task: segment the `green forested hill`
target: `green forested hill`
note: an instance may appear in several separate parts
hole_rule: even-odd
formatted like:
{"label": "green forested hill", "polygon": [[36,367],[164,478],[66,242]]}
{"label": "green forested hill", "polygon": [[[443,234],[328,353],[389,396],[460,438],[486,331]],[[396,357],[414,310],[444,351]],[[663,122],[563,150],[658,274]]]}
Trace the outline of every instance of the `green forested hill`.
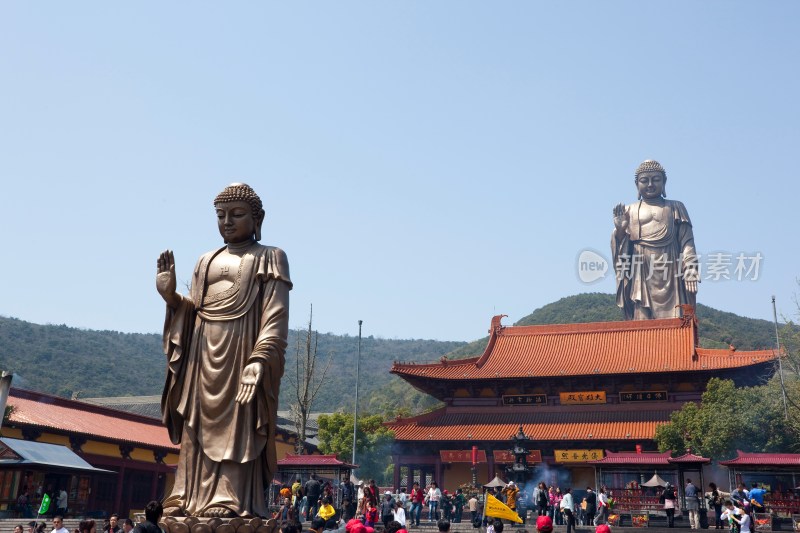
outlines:
{"label": "green forested hill", "polygon": [[[75,393],[82,397],[140,395],[160,394],[163,384],[165,362],[162,353],[160,335],[84,330],[60,325],[38,325],[11,318],[0,317],[0,369],[15,372],[14,385],[68,397]],[[392,361],[433,361],[445,354],[457,358],[481,354],[486,346],[486,338],[471,343],[422,340],[393,340],[367,337],[362,339],[361,382],[361,406],[372,412],[418,411],[432,406],[436,401],[418,392],[388,372]],[[746,318],[699,305],[698,311],[701,346],[726,347],[731,343],[741,350],[774,347],[774,328],[769,321]],[[321,359],[332,353],[333,363],[314,409],[320,413],[340,409],[352,410],[355,379],[357,337],[319,334],[318,354]],[[515,324],[521,325],[619,320],[621,315],[611,294],[592,293],[567,297],[539,308]],[[291,331],[285,371],[293,372],[298,334],[304,339],[305,332]],[[293,390],[284,378],[281,394],[281,408],[288,409]]]}
{"label": "green forested hill", "polygon": [[[699,303],[697,307],[698,324],[701,346],[711,348],[726,348],[731,344],[742,350],[770,348],[775,347],[774,325],[770,321],[744,317],[731,313],[720,311]],[[527,325],[616,321],[623,319],[622,312],[616,305],[615,295],[602,293],[587,293],[563,298],[540,308],[519,320],[513,325]],[[451,358],[462,358],[482,354],[488,340],[488,336],[478,340],[460,347],[447,355]]]}
{"label": "green forested hill", "polygon": [[[0,317],[0,369],[15,372],[13,386],[69,397],[76,393],[81,397],[148,395],[160,394],[163,386],[165,367],[160,334],[129,334],[110,331],[86,330],[59,325],[39,325],[12,318]],[[394,360],[421,361],[434,360],[465,343],[424,340],[394,340],[366,337],[362,341],[360,405],[373,411],[392,411],[400,407],[430,406],[431,402],[387,372]],[[323,360],[332,353],[333,361],[315,407],[315,411],[335,411],[338,407],[352,409],[357,349],[357,337],[319,334],[318,357]],[[286,357],[286,374],[294,370],[298,334],[305,340],[305,331],[291,331]],[[293,390],[285,378],[281,392],[281,408],[288,408]]]}
{"label": "green forested hill", "polygon": [[[360,368],[360,408],[373,412],[391,413],[400,408],[413,410],[431,407],[436,401],[418,392],[388,372],[394,360],[423,361],[437,360],[443,355],[466,343],[463,342],[448,342],[428,340],[401,340],[366,337],[362,339],[362,354]],[[313,410],[320,412],[331,412],[341,408],[348,410],[353,409],[357,351],[357,337],[328,334],[319,334],[318,360],[323,361],[332,353],[333,361]],[[286,373],[293,372],[296,359],[298,332],[305,350],[305,332],[292,331],[290,336],[287,354]],[[285,378],[281,390],[281,406],[287,409],[294,392]],[[318,367],[325,366],[319,361]]]}
{"label": "green forested hill", "polygon": [[0,317],[0,368],[15,373],[12,386],[30,389],[67,397],[77,392],[81,397],[102,396],[145,395],[159,394],[163,386],[165,360],[162,354],[160,336],[153,334],[127,334],[111,331],[84,330],[63,325],[39,325],[12,318]]}

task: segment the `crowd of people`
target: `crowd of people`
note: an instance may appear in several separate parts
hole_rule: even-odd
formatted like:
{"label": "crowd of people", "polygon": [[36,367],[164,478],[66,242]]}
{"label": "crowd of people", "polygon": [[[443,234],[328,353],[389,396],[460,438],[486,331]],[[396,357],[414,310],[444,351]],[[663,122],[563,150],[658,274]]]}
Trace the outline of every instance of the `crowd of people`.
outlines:
{"label": "crowd of people", "polygon": [[[318,516],[312,519],[311,524],[307,531],[311,533],[375,533],[376,528],[366,522],[364,517],[360,518],[353,518],[347,521],[340,521],[326,520]],[[538,516],[535,524],[537,533],[553,533],[553,521],[548,515]],[[503,533],[505,523],[498,519],[487,519],[485,529],[485,533]],[[397,521],[391,520],[383,526],[383,533],[408,533],[408,529]],[[282,521],[280,527],[280,533],[301,533],[302,527],[298,522]],[[438,533],[449,533],[452,523],[449,519],[441,518],[436,521]],[[602,524],[596,527],[595,533],[611,533],[610,527],[606,524]],[[524,528],[518,533],[529,533]]]}
{"label": "crowd of people", "polygon": [[[163,533],[157,525],[163,514],[163,509],[161,503],[157,501],[152,501],[144,508],[144,515],[137,525],[129,518],[121,519],[117,514],[113,514],[107,518],[101,526],[102,533]],[[22,525],[14,526],[14,533],[71,533],[64,525],[64,517],[56,514],[52,519],[52,528],[48,528],[47,522],[34,520],[27,523],[27,529]],[[98,533],[98,525],[94,519],[85,519],[80,521],[78,527],[74,529],[72,533]]]}
{"label": "crowd of people", "polygon": [[16,499],[16,509],[20,517],[25,518],[33,518],[37,515],[42,503],[45,499],[49,502],[46,513],[50,516],[60,515],[65,516],[68,506],[68,493],[64,487],[53,487],[53,485],[49,485],[45,488],[41,482],[35,487],[31,484],[27,483],[28,479],[27,476],[23,484]]}
{"label": "crowd of people", "polygon": [[547,517],[554,525],[566,525],[568,533],[571,533],[577,524],[598,526],[608,522],[610,502],[606,489],[602,486],[596,493],[591,487],[587,487],[584,496],[579,503],[573,496],[571,487],[563,489],[553,485],[548,486],[545,482],[540,482],[531,489],[529,485],[522,487],[517,486],[513,481],[504,487],[495,489],[493,495],[518,514],[524,525],[530,517]]}
{"label": "crowd of people", "polygon": [[[502,533],[493,526],[499,521],[483,517],[481,510],[485,496],[479,499],[474,493],[466,494],[459,488],[453,492],[440,488],[435,481],[424,487],[415,482],[409,492],[403,487],[397,492],[381,491],[373,480],[355,485],[348,481],[338,487],[341,504],[339,512],[332,505],[336,488],[329,483],[321,483],[313,477],[304,486],[298,481],[282,490],[283,503],[278,518],[284,521],[325,520],[324,529],[330,530],[340,528],[354,519],[369,527],[380,525],[387,529],[391,522],[404,529],[416,528],[424,521],[433,523],[442,520],[458,524],[469,511],[469,518],[477,526],[483,525],[491,533]],[[562,489],[542,482],[523,486],[510,482],[505,486],[487,490],[487,494],[491,494],[519,516],[523,528],[527,521],[545,517],[555,526],[566,526],[567,533],[572,533],[576,525],[591,526],[608,525],[610,512],[613,502],[610,491],[601,486],[596,492],[591,486],[578,492],[579,496],[575,498],[570,488]],[[674,527],[676,511],[685,503],[691,529],[700,529],[705,517],[704,509],[714,510],[716,529],[731,529],[732,533],[749,533],[753,522],[752,513],[768,512],[764,497],[767,491],[756,484],[749,490],[741,483],[730,493],[721,491],[713,482],[705,494],[692,483],[691,479],[687,479],[681,500],[677,488],[669,483],[658,494],[658,500],[665,513],[668,527]],[[505,527],[519,527],[515,521],[508,520]],[[330,521],[335,517],[343,519],[338,524]],[[707,505],[700,505],[704,498]]]}
{"label": "crowd of people", "polygon": [[[402,487],[398,492],[381,491],[374,480],[354,484],[348,480],[336,488],[329,482],[322,482],[313,474],[304,485],[298,477],[292,485],[284,485],[280,491],[280,506],[274,517],[282,523],[300,523],[317,519],[325,522],[324,529],[329,530],[340,528],[354,519],[362,522],[367,527],[374,527],[379,524],[388,529],[391,522],[397,523],[402,529],[419,527],[421,522],[437,523],[442,520],[452,523],[460,523],[468,511],[470,520],[477,526],[492,527],[493,521],[482,516],[481,510],[483,498],[479,499],[477,493],[465,494],[461,487],[452,492],[441,488],[434,481],[423,487],[415,481],[409,491]],[[607,523],[609,514],[609,500],[604,487],[596,493],[589,487],[581,502],[575,502],[569,488],[563,491],[558,487],[547,486],[543,481],[530,490],[512,483],[487,491],[518,515],[524,525],[530,514],[535,517],[546,516],[556,525],[566,525],[568,533],[572,532],[576,524],[598,525]],[[340,504],[339,509],[333,508],[338,493]],[[516,521],[509,521],[511,527],[516,527]]]}
{"label": "crowd of people", "polygon": [[[487,494],[491,494],[517,515],[523,527],[529,519],[535,520],[538,532],[549,533],[554,525],[566,525],[566,533],[572,533],[577,524],[607,527],[612,501],[606,487],[600,487],[597,492],[587,486],[580,502],[576,501],[570,488],[563,489],[540,482],[536,485],[519,486],[513,482],[488,490],[480,500],[475,493],[465,494],[460,487],[452,493],[433,482],[423,487],[416,481],[408,493],[404,487],[397,492],[379,489],[374,480],[355,484],[349,480],[335,487],[328,481],[321,481],[313,474],[305,484],[298,477],[292,485],[283,486],[280,491],[280,505],[274,516],[280,523],[282,533],[301,533],[303,522],[311,522],[310,530],[343,533],[373,533],[376,527],[390,533],[404,533],[426,521],[437,524],[440,528],[461,522],[466,510],[475,527],[484,526],[487,533],[502,533],[504,526],[501,520],[483,516],[482,506]],[[709,510],[714,509],[715,529],[730,529],[731,533],[752,533],[755,513],[768,512],[765,496],[768,491],[754,483],[749,491],[742,482],[730,493],[721,491],[714,482],[704,494],[687,478],[683,496],[691,529],[701,529],[701,502],[704,498]],[[99,528],[102,533],[160,533],[156,525],[162,513],[161,503],[151,502],[145,509],[145,515],[139,524],[112,514]],[[667,527],[674,527],[675,512],[679,510],[679,499],[676,487],[668,483],[657,497],[667,517]],[[27,526],[17,525],[13,533],[69,533],[60,514],[52,518],[52,530],[44,522],[30,521]],[[82,520],[73,533],[99,533],[95,520]],[[508,520],[510,527],[517,527],[517,520]]]}
{"label": "crowd of people", "polygon": [[[334,506],[336,490],[329,481],[321,482],[314,473],[304,485],[299,476],[291,486],[285,485],[280,490],[280,506],[275,517],[283,522],[300,523],[304,521],[312,521],[316,518],[331,522],[337,516],[343,523],[355,518],[361,519],[366,527],[372,527],[381,522],[385,528],[392,520],[405,527],[408,520],[413,520],[413,512],[415,508],[411,499],[419,497],[413,489],[410,495],[403,489],[398,493],[387,491],[382,492],[372,479],[367,483],[361,482],[357,485],[348,480],[337,487],[340,504],[338,511]],[[436,502],[442,501],[442,493],[437,488],[433,491]],[[406,513],[411,513],[411,518]]]}
{"label": "crowd of people", "polygon": [[754,482],[751,489],[747,489],[744,483],[738,483],[736,488],[730,493],[721,492],[714,483],[709,483],[709,491],[704,494],[710,507],[715,511],[715,529],[725,529],[726,521],[733,533],[750,533],[753,529],[754,513],[769,513],[765,498],[768,491]]}
{"label": "crowd of people", "polygon": [[[707,509],[714,511],[715,522],[714,529],[729,529],[746,533],[750,530],[752,522],[751,517],[752,513],[769,513],[764,496],[768,491],[756,483],[752,483],[752,487],[749,491],[743,483],[739,483],[736,488],[730,493],[720,490],[716,484],[712,482],[708,484],[708,491],[703,494],[692,482],[687,478],[683,496],[691,530],[704,528],[703,519],[704,511],[701,501],[705,499]],[[667,517],[667,526],[673,529],[675,513],[679,510],[679,499],[676,488],[668,482],[659,496],[659,500]],[[745,524],[738,523],[744,518]]]}

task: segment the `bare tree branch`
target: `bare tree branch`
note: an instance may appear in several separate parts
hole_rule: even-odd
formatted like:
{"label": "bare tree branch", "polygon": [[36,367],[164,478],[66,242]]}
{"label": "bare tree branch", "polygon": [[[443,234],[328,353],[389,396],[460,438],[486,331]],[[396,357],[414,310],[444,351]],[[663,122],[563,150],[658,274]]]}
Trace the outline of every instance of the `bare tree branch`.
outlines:
{"label": "bare tree branch", "polygon": [[310,309],[308,326],[305,337],[304,350],[299,334],[297,340],[296,351],[295,372],[294,376],[289,376],[289,380],[295,391],[296,402],[289,407],[297,434],[296,453],[300,454],[304,453],[308,421],[314,401],[324,381],[333,359],[333,352],[330,353],[321,373],[317,375],[318,333],[312,329],[313,313],[313,304]]}

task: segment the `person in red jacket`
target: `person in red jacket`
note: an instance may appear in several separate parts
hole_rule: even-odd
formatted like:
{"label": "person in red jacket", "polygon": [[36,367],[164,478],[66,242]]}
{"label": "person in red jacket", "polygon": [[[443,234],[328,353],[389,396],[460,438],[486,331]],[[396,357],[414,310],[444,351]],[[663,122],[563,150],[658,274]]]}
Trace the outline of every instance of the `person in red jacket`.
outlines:
{"label": "person in red jacket", "polygon": [[414,482],[410,496],[410,500],[412,504],[410,512],[410,518],[409,523],[419,527],[420,519],[425,496],[425,492],[420,487],[418,482]]}
{"label": "person in red jacket", "polygon": [[367,511],[365,515],[365,525],[368,527],[372,527],[378,522],[379,518],[379,513],[377,507],[371,502],[369,501]]}
{"label": "person in red jacket", "polygon": [[374,479],[370,479],[368,486],[364,490],[364,496],[367,500],[370,505],[377,507],[380,499],[379,490],[376,484]]}

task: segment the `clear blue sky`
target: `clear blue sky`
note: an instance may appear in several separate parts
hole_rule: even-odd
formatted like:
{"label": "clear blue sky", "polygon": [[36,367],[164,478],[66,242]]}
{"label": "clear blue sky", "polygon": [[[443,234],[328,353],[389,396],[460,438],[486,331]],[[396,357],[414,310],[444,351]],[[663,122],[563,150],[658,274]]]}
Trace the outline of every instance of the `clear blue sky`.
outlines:
{"label": "clear blue sky", "polygon": [[230,181],[247,181],[262,195],[267,211],[263,242],[286,249],[294,278],[291,326],[303,327],[312,301],[319,331],[356,334],[360,318],[367,336],[469,340],[485,335],[492,314],[508,313],[507,324],[560,297],[590,290],[613,292],[611,279],[587,287],[576,276],[576,257],[586,247],[608,254],[614,204],[634,201],[633,171],[644,158],[657,158],[668,169],[668,196],[683,201],[692,217],[699,252],[762,253],[758,281],[703,282],[699,302],[751,317],[771,318],[770,295],[777,294],[780,312],[793,314],[798,275],[797,210],[800,143],[800,2],[536,2],[396,1],[388,2],[6,2],[0,5],[0,176],[6,215],[1,241],[3,291],[0,314],[36,322],[125,331],[156,332],[162,327],[163,305],[154,288],[155,260],[163,248],[174,248],[180,279],[187,280],[198,255],[221,244],[211,201]]}

